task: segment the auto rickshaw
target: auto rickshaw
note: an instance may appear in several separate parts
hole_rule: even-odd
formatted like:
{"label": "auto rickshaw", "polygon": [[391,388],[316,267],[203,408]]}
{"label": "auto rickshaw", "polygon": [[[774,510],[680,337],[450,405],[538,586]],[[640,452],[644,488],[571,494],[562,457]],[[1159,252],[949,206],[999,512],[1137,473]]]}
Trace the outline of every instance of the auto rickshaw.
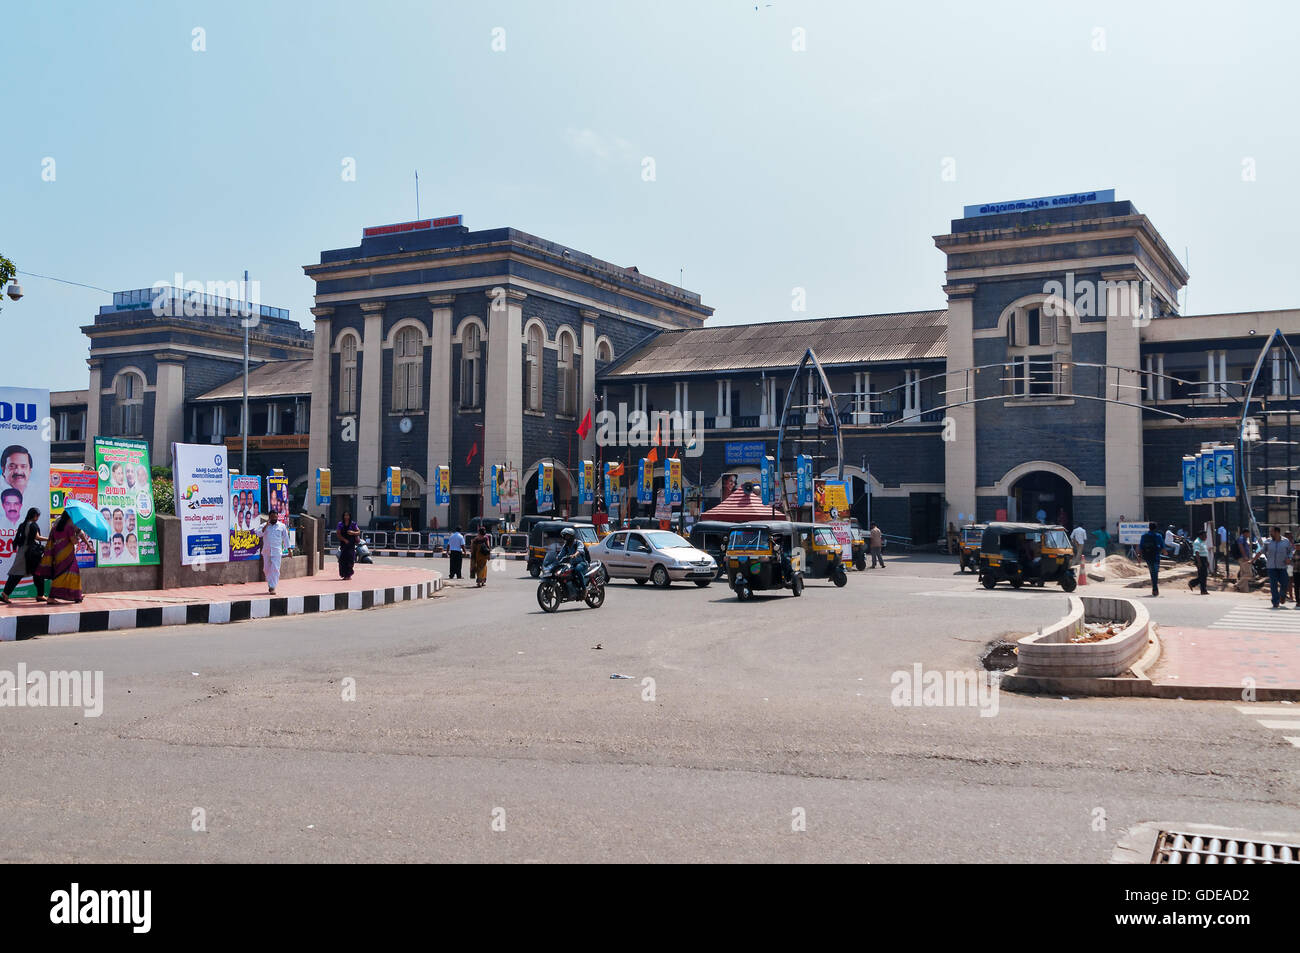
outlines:
{"label": "auto rickshaw", "polygon": [[829,525],[817,523],[779,523],[774,521],[770,523],[782,535],[794,535],[793,544],[802,550],[803,558],[799,567],[806,579],[830,579],[837,588],[847,584],[848,578],[840,543]]}
{"label": "auto rickshaw", "polygon": [[803,575],[781,542],[782,536],[767,523],[752,522],[734,526],[726,546],[726,567],[729,585],[736,593],[739,601],[749,600],[756,591],[790,589],[797,598],[803,592]]}
{"label": "auto rickshaw", "polygon": [[855,521],[850,528],[852,543],[852,565],[855,570],[863,571],[867,568],[866,557],[868,546],[868,540],[866,535]]}
{"label": "auto rickshaw", "polygon": [[689,538],[692,545],[712,556],[718,566],[718,579],[726,574],[725,551],[727,542],[736,524],[717,521],[699,521],[692,526]]}
{"label": "auto rickshaw", "polygon": [[978,573],[979,557],[984,531],[988,524],[979,524],[968,524],[961,527],[959,542],[959,560],[960,570],[963,574],[968,571]]}
{"label": "auto rickshaw", "polygon": [[1075,591],[1077,581],[1072,565],[1073,549],[1065,528],[1058,525],[1023,523],[989,523],[983,532],[979,557],[979,579],[986,589],[993,589],[999,580],[1006,580],[1016,589],[1027,583],[1041,587],[1049,582],[1059,582],[1065,592]]}
{"label": "auto rickshaw", "polygon": [[573,528],[578,541],[588,548],[599,541],[593,524],[559,520],[548,520],[535,523],[530,531],[527,567],[529,574],[534,578],[538,578],[549,549],[562,543],[561,531],[566,528]]}

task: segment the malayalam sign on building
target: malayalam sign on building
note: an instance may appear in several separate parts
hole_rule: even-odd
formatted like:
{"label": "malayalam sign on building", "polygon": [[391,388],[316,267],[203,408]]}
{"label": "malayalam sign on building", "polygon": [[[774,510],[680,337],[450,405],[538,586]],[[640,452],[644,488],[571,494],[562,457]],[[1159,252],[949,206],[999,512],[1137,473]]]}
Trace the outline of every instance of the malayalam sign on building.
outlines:
{"label": "malayalam sign on building", "polygon": [[99,545],[98,566],[157,565],[159,560],[149,449],[145,441],[97,436],[94,442],[98,507],[109,526],[110,540]]}
{"label": "malayalam sign on building", "polygon": [[176,516],[181,520],[181,565],[228,562],[230,553],[229,494],[230,485],[224,446],[177,444],[172,445]]}

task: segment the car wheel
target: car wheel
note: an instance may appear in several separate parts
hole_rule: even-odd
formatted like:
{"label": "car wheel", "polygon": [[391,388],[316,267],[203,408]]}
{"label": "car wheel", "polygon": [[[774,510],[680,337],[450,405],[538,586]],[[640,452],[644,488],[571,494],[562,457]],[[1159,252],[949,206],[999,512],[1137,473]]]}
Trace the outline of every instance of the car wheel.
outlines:
{"label": "car wheel", "polygon": [[648,580],[645,578],[637,578],[633,581],[639,586],[643,586],[647,584]]}
{"label": "car wheel", "polygon": [[652,571],[651,576],[651,580],[657,588],[666,588],[671,584],[671,580],[664,566],[660,565],[656,565]]}

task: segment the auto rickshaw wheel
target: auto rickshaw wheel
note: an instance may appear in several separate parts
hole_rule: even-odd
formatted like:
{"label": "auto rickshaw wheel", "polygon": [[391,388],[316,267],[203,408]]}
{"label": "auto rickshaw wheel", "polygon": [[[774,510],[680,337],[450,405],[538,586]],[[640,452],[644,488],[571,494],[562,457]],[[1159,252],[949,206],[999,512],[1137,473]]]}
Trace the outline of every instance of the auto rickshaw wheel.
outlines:
{"label": "auto rickshaw wheel", "polygon": [[837,565],[832,575],[832,581],[836,587],[842,587],[846,585],[848,580],[846,571],[842,565]]}
{"label": "auto rickshaw wheel", "polygon": [[1022,587],[1024,582],[1023,578],[1019,577],[1013,577],[1008,580],[1010,584],[1013,588],[1018,589]]}
{"label": "auto rickshaw wheel", "polygon": [[742,582],[734,588],[735,589],[738,601],[745,601],[751,597],[751,593],[748,586]]}
{"label": "auto rickshaw wheel", "polygon": [[865,571],[867,567],[865,555],[860,553],[853,557],[854,568],[859,571]]}
{"label": "auto rickshaw wheel", "polygon": [[1074,591],[1077,586],[1077,581],[1072,572],[1068,572],[1060,578],[1060,582],[1063,590],[1068,593]]}
{"label": "auto rickshaw wheel", "polygon": [[540,566],[534,566],[529,569],[529,573],[531,577],[535,579],[540,576]]}
{"label": "auto rickshaw wheel", "polygon": [[695,583],[699,588],[703,588],[707,587],[711,584],[712,580],[706,579],[701,580],[695,580]]}
{"label": "auto rickshaw wheel", "polygon": [[795,576],[791,583],[791,588],[794,596],[797,597],[801,596],[804,586],[803,580],[801,576]]}
{"label": "auto rickshaw wheel", "polygon": [[981,582],[986,589],[991,590],[995,588],[997,581],[995,577],[990,573],[986,573],[981,576]]}

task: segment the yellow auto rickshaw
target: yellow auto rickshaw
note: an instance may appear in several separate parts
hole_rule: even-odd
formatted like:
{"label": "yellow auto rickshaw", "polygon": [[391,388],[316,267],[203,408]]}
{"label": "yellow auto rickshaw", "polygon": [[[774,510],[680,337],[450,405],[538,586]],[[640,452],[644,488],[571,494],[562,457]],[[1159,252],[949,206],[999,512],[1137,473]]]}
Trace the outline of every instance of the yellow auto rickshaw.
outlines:
{"label": "yellow auto rickshaw", "polygon": [[756,591],[790,589],[797,598],[803,592],[803,575],[786,548],[782,544],[782,536],[767,522],[753,522],[738,525],[732,531],[726,547],[726,567],[729,586],[735,591],[739,601],[747,601]]}
{"label": "yellow auto rickshaw", "polygon": [[786,524],[772,523],[774,527],[790,526],[796,537],[796,545],[802,550],[803,558],[800,567],[805,579],[830,579],[837,588],[847,584],[848,578],[840,543],[829,525],[818,523],[790,523]]}
{"label": "yellow auto rickshaw", "polygon": [[959,557],[960,573],[970,572],[978,573],[979,559],[983,534],[988,524],[968,524],[961,527],[959,543]]}
{"label": "yellow auto rickshaw", "polygon": [[1073,549],[1064,526],[1045,524],[1017,523],[991,523],[984,529],[979,556],[979,579],[986,589],[993,589],[999,581],[1005,580],[1017,589],[1027,583],[1040,587],[1049,582],[1058,582],[1066,593],[1074,591],[1078,583],[1072,566]]}

